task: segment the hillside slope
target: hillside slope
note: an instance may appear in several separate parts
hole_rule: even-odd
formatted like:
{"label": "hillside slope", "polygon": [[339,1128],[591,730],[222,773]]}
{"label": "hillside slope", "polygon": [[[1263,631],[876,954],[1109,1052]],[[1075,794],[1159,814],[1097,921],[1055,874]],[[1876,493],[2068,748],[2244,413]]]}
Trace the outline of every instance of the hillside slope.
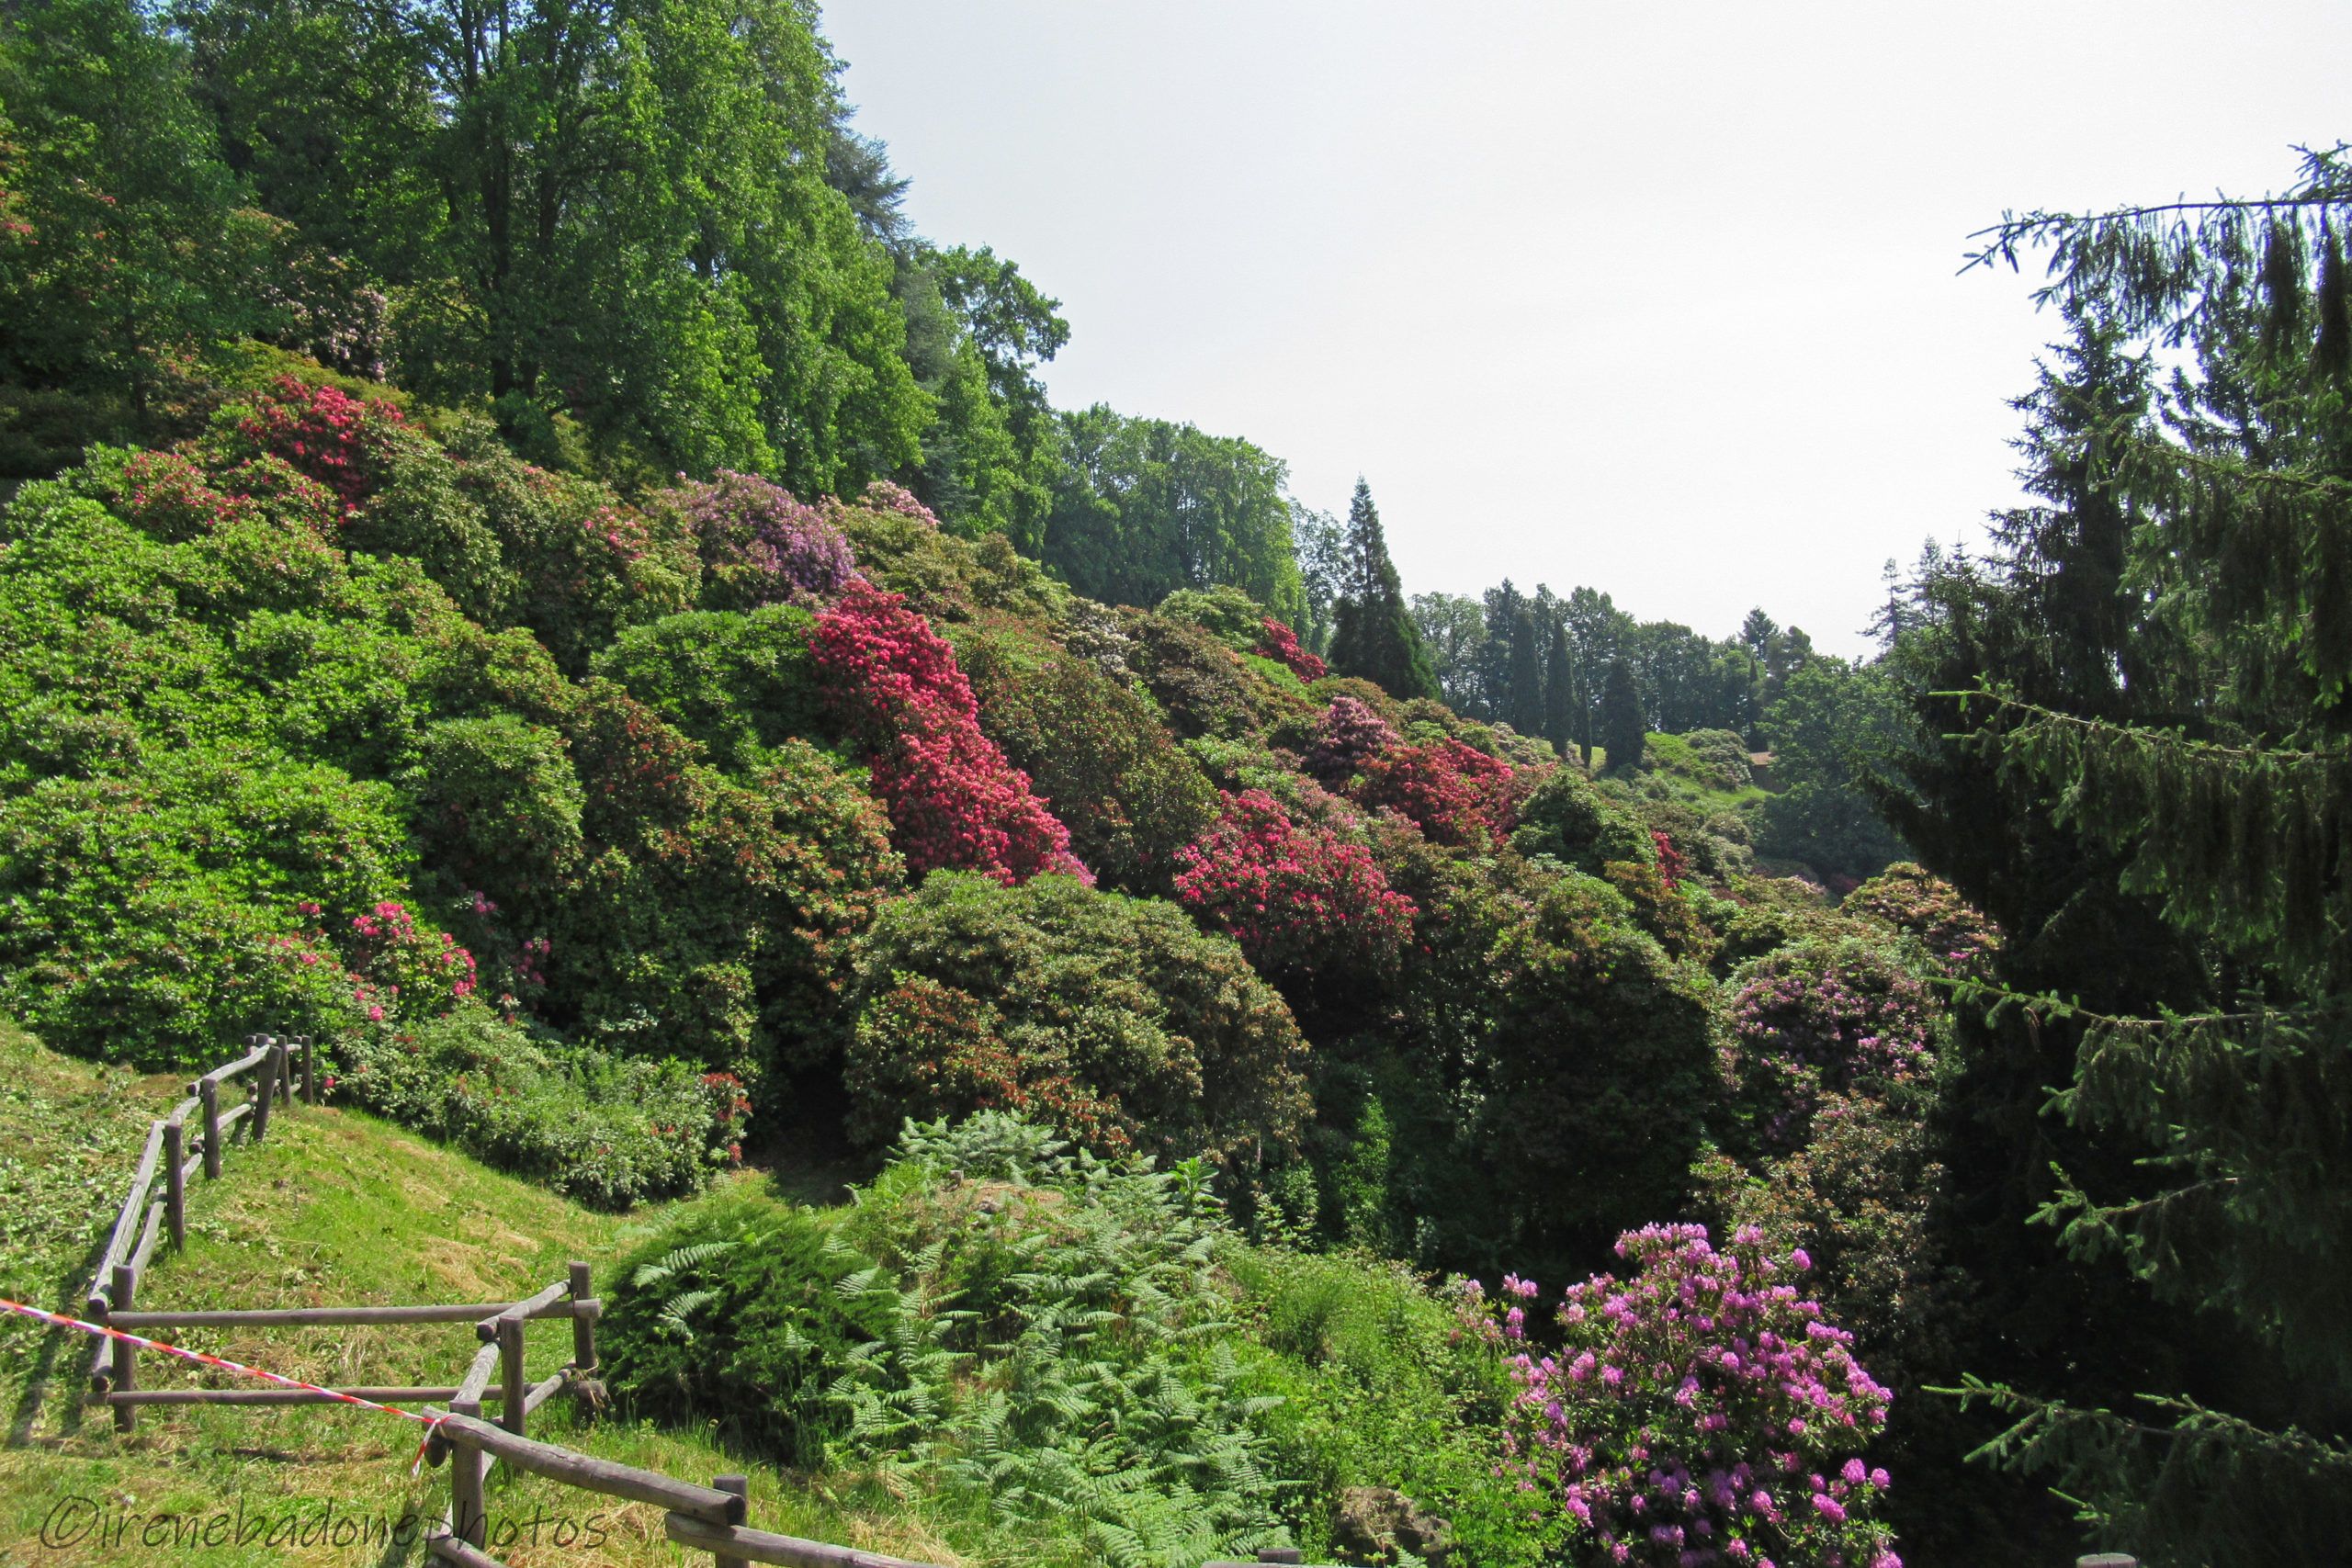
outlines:
{"label": "hillside slope", "polygon": [[[232,1145],[221,1180],[193,1189],[187,1255],[159,1257],[143,1284],[144,1304],[187,1308],[514,1299],[560,1276],[568,1258],[605,1259],[679,1208],[645,1208],[625,1217],[593,1212],[364,1113],[325,1108],[278,1118],[265,1145]],[[413,1509],[437,1515],[447,1502],[447,1469],[411,1480],[414,1429],[388,1416],[343,1408],[148,1408],[129,1440],[80,1399],[86,1351],[79,1336],[0,1323],[0,1393],[10,1420],[0,1459],[0,1561],[68,1565],[123,1561],[159,1516],[315,1521],[320,1511],[390,1521]],[[0,1295],[73,1311],[150,1117],[170,1108],[179,1083],[62,1057],[12,1027],[0,1027]],[[922,1501],[892,1496],[850,1474],[814,1491],[694,1436],[617,1425],[577,1426],[560,1399],[536,1431],[589,1452],[694,1479],[737,1471],[751,1474],[753,1519],[763,1527],[950,1564],[974,1560],[942,1540]],[[306,1380],[387,1383],[454,1382],[474,1348],[464,1325],[180,1332],[175,1342]],[[580,1519],[600,1512],[605,1534],[594,1560],[619,1564],[674,1562],[656,1509],[602,1502],[527,1478],[493,1479],[493,1515],[526,1529],[534,1511]],[[421,1553],[253,1543],[173,1551],[172,1560],[212,1568],[282,1562],[421,1561]],[[558,1550],[550,1526],[537,1547],[526,1536],[501,1554],[516,1568],[582,1561],[581,1550]],[[543,1322],[530,1331],[534,1371],[569,1359],[568,1325]],[[143,1386],[193,1384],[203,1373],[151,1355],[140,1363]],[[765,1185],[747,1173],[725,1184],[730,1197]],[[987,1531],[964,1529],[967,1541],[985,1548]]]}

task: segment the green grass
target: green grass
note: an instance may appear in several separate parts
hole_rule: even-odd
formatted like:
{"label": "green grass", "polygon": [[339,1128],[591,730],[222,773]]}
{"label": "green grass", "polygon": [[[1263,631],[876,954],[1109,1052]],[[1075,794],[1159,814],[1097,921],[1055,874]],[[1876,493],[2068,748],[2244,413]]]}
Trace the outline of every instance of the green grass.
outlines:
{"label": "green grass", "polygon": [[[361,1113],[305,1108],[274,1120],[266,1145],[232,1144],[221,1180],[192,1189],[187,1253],[161,1252],[141,1281],[141,1305],[181,1308],[514,1299],[560,1277],[568,1258],[606,1259],[678,1211],[674,1204],[616,1215],[594,1213]],[[14,1320],[0,1337],[0,1393],[10,1419],[0,1458],[0,1563],[81,1564],[143,1559],[142,1531],[161,1513],[312,1518],[330,1502],[339,1516],[438,1515],[447,1504],[447,1469],[410,1478],[416,1428],[388,1416],[350,1408],[148,1407],[128,1438],[82,1399],[83,1338]],[[174,1104],[181,1083],[64,1058],[6,1025],[0,1032],[0,1294],[73,1309],[131,1172],[149,1120]],[[660,1433],[611,1423],[580,1427],[560,1397],[535,1417],[534,1434],[689,1479],[748,1472],[754,1525],[948,1564],[990,1561],[955,1551],[949,1537],[987,1549],[996,1544],[983,1523],[900,1495],[876,1476],[798,1477],[744,1461],[693,1432]],[[469,1325],[291,1330],[181,1330],[175,1342],[312,1382],[455,1383],[476,1348]],[[520,1539],[497,1553],[512,1564],[677,1562],[657,1511],[504,1473],[492,1478],[493,1517],[599,1517],[604,1538],[593,1552],[543,1527],[537,1545]],[[167,1551],[171,1561],[212,1568],[270,1562],[420,1562],[423,1552],[378,1545],[351,1547],[234,1544]],[[121,1539],[43,1547],[41,1523],[69,1496],[133,1521]],[[571,1359],[569,1323],[533,1325],[526,1364],[539,1377]],[[142,1387],[243,1382],[150,1354],[140,1359]],[[726,1184],[737,1193],[775,1189],[763,1174],[741,1173]],[[797,1172],[791,1186],[822,1185],[822,1179]]]}

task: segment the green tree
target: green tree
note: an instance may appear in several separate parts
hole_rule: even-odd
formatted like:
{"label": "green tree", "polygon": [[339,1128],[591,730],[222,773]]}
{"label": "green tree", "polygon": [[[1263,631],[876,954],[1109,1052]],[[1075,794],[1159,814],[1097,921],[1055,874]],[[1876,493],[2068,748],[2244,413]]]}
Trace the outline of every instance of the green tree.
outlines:
{"label": "green tree", "polygon": [[1487,716],[1479,688],[1479,662],[1487,637],[1484,615],[1478,602],[1464,595],[1435,592],[1412,595],[1409,607],[1417,631],[1429,653],[1443,700],[1457,712],[1476,716]]}
{"label": "green tree", "polygon": [[1621,657],[1610,663],[1600,705],[1599,739],[1610,770],[1628,773],[1637,771],[1643,763],[1647,727],[1631,660]]}
{"label": "green tree", "polygon": [[1330,660],[1336,671],[1371,680],[1399,699],[1439,696],[1437,677],[1408,610],[1397,573],[1389,558],[1380,520],[1366,482],[1359,479],[1351,505],[1347,532],[1347,572],[1345,591],[1337,607]]}
{"label": "green tree", "polygon": [[1544,719],[1542,733],[1565,760],[1574,740],[1583,681],[1569,643],[1564,618],[1554,617],[1549,627],[1549,644],[1544,663]]}
{"label": "green tree", "polygon": [[[1922,673],[1981,694],[1919,697],[1928,736],[1969,728],[1965,742],[1925,750],[1915,767],[1922,819],[1978,773],[1968,823],[2006,819],[2005,842],[1972,847],[1942,829],[1930,852],[1962,871],[2013,934],[2000,983],[2073,1055],[2052,1108],[2063,1120],[2062,1163],[2039,1213],[2078,1265],[2119,1264],[2158,1305],[2100,1325],[2133,1378],[2046,1371],[2041,1385],[1989,1393],[2016,1421],[1991,1457],[2048,1473],[2109,1540],[2157,1563],[2335,1562],[2352,1527],[2352,1343],[2340,1304],[2352,1263],[2352,881],[2340,871],[2351,851],[2352,506],[2341,477],[2352,467],[2352,309],[2339,236],[2352,218],[2352,168],[2334,151],[2307,155],[2302,184],[2280,197],[2008,219],[1990,237],[1988,263],[2044,244],[2075,341],[2028,403],[2028,480],[2041,503],[2008,517],[1990,571],[1954,562],[1931,592],[1937,622],[1906,637]],[[2153,390],[2141,351],[2155,341],[2188,351],[2171,384]],[[2029,853],[2045,865],[2064,905],[2021,886]]]}
{"label": "green tree", "polygon": [[1823,874],[1866,879],[1903,855],[1903,845],[1887,827],[1871,785],[1889,779],[1892,761],[1908,740],[1909,716],[1901,690],[1880,671],[1818,658],[1791,674],[1764,720],[1778,792],[1764,802],[1758,850],[1772,857],[1803,862]]}
{"label": "green tree", "polygon": [[1098,405],[1059,417],[1063,445],[1043,558],[1083,594],[1114,604],[1154,604],[1174,589],[1238,587],[1286,622],[1298,614],[1304,596],[1292,543],[1293,513],[1283,491],[1287,466],[1244,439],[1209,435],[1188,424],[1128,417]]}
{"label": "green tree", "polygon": [[[95,436],[119,429],[145,433],[159,400],[185,373],[239,336],[272,321],[257,284],[276,235],[269,221],[249,207],[191,96],[188,51],[128,0],[37,0],[0,14],[0,102],[10,123],[0,155],[9,220],[0,226],[0,377],[20,386],[76,393],[97,399]],[[108,402],[126,424],[106,418]]]}

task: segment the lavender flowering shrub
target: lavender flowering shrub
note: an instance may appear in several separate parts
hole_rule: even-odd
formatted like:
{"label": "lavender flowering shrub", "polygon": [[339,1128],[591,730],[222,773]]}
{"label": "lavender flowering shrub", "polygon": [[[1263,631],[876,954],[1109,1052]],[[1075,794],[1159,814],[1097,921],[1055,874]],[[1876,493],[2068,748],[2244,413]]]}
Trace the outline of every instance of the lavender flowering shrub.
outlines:
{"label": "lavender flowering shrub", "polygon": [[1894,1085],[1923,1077],[1932,1066],[1930,1045],[1941,1009],[1930,987],[1878,948],[1850,942],[1802,943],[1769,953],[1744,970],[1730,1008],[1735,1041],[1727,1066],[1754,1144],[1764,1152],[1787,1152],[1806,1143],[1815,1115],[1826,1093],[1882,1095]]}
{"label": "lavender flowering shrub", "polygon": [[802,502],[783,488],[759,477],[722,469],[708,482],[682,482],[655,500],[674,509],[690,532],[705,567],[707,607],[749,611],[774,603],[802,603],[831,595],[848,581],[856,569],[852,548],[840,528],[817,508]]}
{"label": "lavender flowering shrub", "polygon": [[1852,1357],[1851,1337],[1790,1282],[1811,1267],[1802,1248],[1778,1258],[1765,1251],[1760,1230],[1746,1226],[1719,1252],[1701,1224],[1652,1225],[1621,1235],[1615,1250],[1635,1269],[1630,1280],[1602,1273],[1567,1290],[1556,1314],[1560,1344],[1547,1352],[1529,1339],[1525,1314],[1538,1287],[1511,1275],[1491,1299],[1474,1280],[1463,1288],[1465,1322],[1503,1353],[1515,1390],[1505,1415],[1505,1461],[1539,1517],[1558,1532],[1560,1560],[1579,1564],[1634,1563],[1688,1568],[1902,1568],[1888,1530],[1874,1519],[1891,1483],[1885,1471],[1869,1466],[1861,1450],[1885,1424],[1889,1394]]}
{"label": "lavender flowering shrub", "polygon": [[1401,736],[1368,705],[1354,696],[1340,695],[1333,700],[1318,722],[1315,737],[1305,757],[1309,771],[1325,781],[1344,780],[1369,760],[1401,746]]}

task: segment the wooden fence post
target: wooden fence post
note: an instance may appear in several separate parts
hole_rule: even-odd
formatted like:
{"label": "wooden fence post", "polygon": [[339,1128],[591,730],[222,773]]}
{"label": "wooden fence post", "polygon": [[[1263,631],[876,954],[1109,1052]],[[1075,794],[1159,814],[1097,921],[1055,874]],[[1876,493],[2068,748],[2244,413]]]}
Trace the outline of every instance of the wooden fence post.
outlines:
{"label": "wooden fence post", "polygon": [[178,1120],[165,1122],[164,1150],[166,1166],[166,1211],[173,1248],[175,1252],[184,1250],[186,1227],[184,1168],[185,1162],[185,1128]]}
{"label": "wooden fence post", "polygon": [[[576,1306],[572,1319],[574,1346],[573,1366],[581,1376],[593,1375],[597,1370],[597,1356],[594,1339],[595,1317],[579,1311]],[[592,1269],[588,1262],[574,1260],[567,1266],[571,1299],[576,1303],[593,1296]]]}
{"label": "wooden fence post", "polygon": [[501,1425],[517,1436],[526,1435],[526,1400],[528,1390],[524,1378],[524,1324],[522,1320],[503,1317],[497,1322],[496,1339],[501,1354],[502,1395]]}
{"label": "wooden fence post", "polygon": [[[716,1477],[712,1483],[714,1489],[741,1497],[746,1497],[748,1494],[747,1476],[741,1474],[724,1474]],[[713,1551],[714,1568],[750,1568],[749,1560],[718,1551]]]}
{"label": "wooden fence post", "polygon": [[[458,1539],[479,1549],[486,1545],[487,1527],[484,1484],[489,1457],[477,1448],[462,1444],[452,1444],[452,1529]],[[453,1401],[450,1406],[453,1414],[480,1419],[481,1412],[481,1400]]]}
{"label": "wooden fence post", "polygon": [[[113,1359],[112,1389],[117,1393],[129,1393],[135,1385],[135,1348],[125,1339],[111,1340]],[[129,1263],[118,1263],[113,1268],[110,1295],[114,1310],[129,1310],[135,1303],[137,1269]],[[130,1434],[136,1427],[137,1406],[117,1402],[114,1406],[114,1424],[118,1433]]]}
{"label": "wooden fence post", "polygon": [[280,1104],[291,1114],[294,1106],[292,1046],[289,1041],[278,1041],[273,1046],[272,1063],[274,1078]]}
{"label": "wooden fence post", "polygon": [[208,1077],[199,1082],[198,1090],[204,1123],[203,1145],[204,1175],[208,1180],[218,1179],[221,1171],[220,1144],[221,1140],[218,1082]]}
{"label": "wooden fence post", "polygon": [[302,1055],[304,1091],[306,1104],[315,1107],[322,1103],[317,1065],[317,1055],[314,1036],[307,1034],[300,1037]]}
{"label": "wooden fence post", "polygon": [[[251,1141],[256,1145],[265,1141],[275,1091],[275,1070],[277,1063],[277,1047],[271,1046],[258,1067],[254,1095],[250,1131]],[[257,1037],[266,1043],[267,1037]]]}

